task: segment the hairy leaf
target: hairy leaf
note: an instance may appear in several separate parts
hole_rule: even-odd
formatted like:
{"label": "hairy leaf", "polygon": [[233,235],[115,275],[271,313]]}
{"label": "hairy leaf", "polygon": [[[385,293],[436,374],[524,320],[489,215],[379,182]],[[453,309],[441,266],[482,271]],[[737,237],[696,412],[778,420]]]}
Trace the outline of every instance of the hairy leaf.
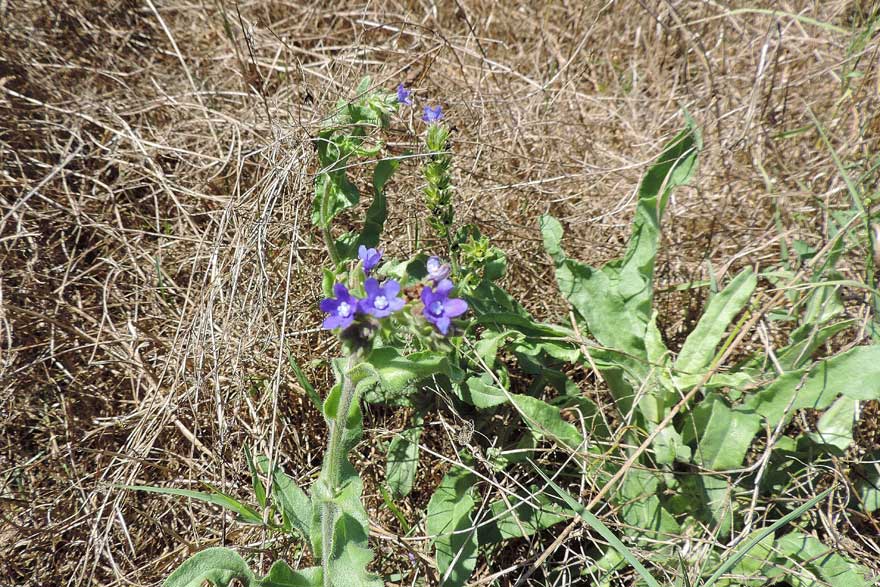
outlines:
{"label": "hairy leaf", "polygon": [[323,587],[322,577],[324,576],[320,567],[312,567],[296,570],[291,569],[289,565],[282,560],[277,560],[270,569],[268,574],[259,583],[260,587]]}
{"label": "hairy leaf", "polygon": [[386,476],[387,484],[395,496],[407,496],[411,491],[416,477],[419,454],[419,441],[423,426],[423,415],[419,412],[414,412],[410,426],[392,439],[387,453]]}
{"label": "hairy leaf", "polygon": [[258,587],[259,583],[244,559],[234,551],[223,547],[215,547],[200,551],[188,559],[162,583],[164,587],[203,587],[206,582],[215,587],[229,587],[236,581],[243,583],[245,587]]}

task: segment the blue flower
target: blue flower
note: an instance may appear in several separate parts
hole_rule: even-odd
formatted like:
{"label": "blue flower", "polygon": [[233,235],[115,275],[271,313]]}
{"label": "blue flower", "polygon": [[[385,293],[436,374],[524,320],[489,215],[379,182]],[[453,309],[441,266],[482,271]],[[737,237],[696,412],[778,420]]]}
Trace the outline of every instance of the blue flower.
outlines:
{"label": "blue flower", "polygon": [[365,281],[364,286],[367,296],[359,301],[359,310],[364,313],[369,314],[377,318],[383,318],[388,316],[397,311],[401,310],[405,304],[404,300],[396,296],[400,291],[400,284],[394,280],[389,280],[381,285],[375,278],[370,278]]}
{"label": "blue flower", "polygon": [[423,315],[427,321],[433,324],[443,335],[447,335],[452,319],[466,312],[469,306],[463,299],[448,297],[453,287],[452,281],[444,279],[433,289],[428,285],[421,291],[421,299],[424,305]]}
{"label": "blue flower", "polygon": [[358,300],[349,293],[345,285],[341,283],[335,283],[333,290],[336,298],[328,298],[321,301],[320,306],[321,311],[331,314],[323,320],[322,328],[326,329],[345,328],[351,325],[355,318],[358,305]]}
{"label": "blue flower", "polygon": [[413,106],[413,100],[411,96],[412,92],[404,87],[402,83],[397,86],[397,99],[398,103],[409,106]]}
{"label": "blue flower", "polygon": [[382,253],[374,248],[367,248],[363,245],[360,245],[358,249],[358,257],[363,263],[363,269],[366,274],[369,274],[378,264],[382,257]]}
{"label": "blue flower", "polygon": [[440,258],[432,255],[426,262],[426,266],[428,277],[431,280],[436,284],[447,278],[450,274],[451,269],[449,265],[442,262]]}
{"label": "blue flower", "polygon": [[424,108],[424,112],[422,120],[429,124],[434,124],[440,121],[443,117],[442,106],[438,105],[435,107],[427,106],[427,104]]}

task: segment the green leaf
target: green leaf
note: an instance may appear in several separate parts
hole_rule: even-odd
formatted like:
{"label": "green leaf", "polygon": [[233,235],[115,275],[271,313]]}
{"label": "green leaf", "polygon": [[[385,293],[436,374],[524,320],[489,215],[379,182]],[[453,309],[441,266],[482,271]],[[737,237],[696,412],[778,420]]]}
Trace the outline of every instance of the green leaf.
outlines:
{"label": "green leaf", "polygon": [[845,397],[839,397],[819,419],[817,423],[817,432],[808,434],[809,438],[818,444],[834,446],[841,451],[845,451],[853,441],[853,427],[856,417],[856,408],[858,401]]}
{"label": "green leaf", "polygon": [[584,438],[576,427],[562,419],[559,409],[539,399],[524,395],[510,394],[514,404],[529,427],[538,435],[549,437],[571,450],[578,450],[584,442]]}
{"label": "green leaf", "polygon": [[399,165],[399,159],[382,159],[377,163],[373,173],[373,200],[367,211],[363,228],[357,241],[357,245],[363,245],[369,248],[375,247],[379,244],[381,235],[387,215],[387,203],[385,191],[385,185]]}
{"label": "green leaf", "polygon": [[548,528],[560,522],[570,518],[570,514],[558,505],[552,502],[543,493],[535,493],[536,488],[532,487],[532,493],[525,497],[520,495],[508,496],[506,500],[500,499],[490,504],[489,509],[491,515],[490,521],[481,523],[478,532],[479,544],[495,544],[510,539],[530,536],[541,530]]}
{"label": "green leaf", "polygon": [[793,343],[777,351],[777,360],[784,371],[789,371],[800,368],[811,359],[813,353],[831,337],[849,328],[855,324],[855,320],[845,320],[840,322],[804,333],[803,339]]}
{"label": "green leaf", "polygon": [[[292,353],[288,349],[288,357],[290,366],[294,373],[297,380],[302,388],[303,388],[317,410],[322,411],[322,402],[316,391],[296,361]],[[331,272],[330,274],[333,282],[335,282],[335,277]],[[328,294],[328,297],[333,297]],[[332,289],[332,282],[330,286]]]}
{"label": "green leaf", "polygon": [[413,415],[410,427],[392,439],[388,450],[386,468],[386,474],[387,484],[395,496],[406,496],[411,492],[416,477],[419,455],[419,441],[423,427],[423,418],[421,413],[417,411]]}
{"label": "green leaf", "polygon": [[786,580],[794,587],[801,587],[827,585],[853,587],[868,587],[874,583],[869,580],[870,570],[846,558],[814,537],[798,532],[792,532],[774,541],[774,550],[778,553],[777,562],[790,568],[794,566],[791,561],[800,562],[796,572],[786,574]]}
{"label": "green leaf", "polygon": [[475,482],[473,474],[459,467],[453,467],[444,477],[428,504],[426,525],[428,534],[433,538],[438,569],[444,579],[440,584],[450,587],[464,586],[475,568],[478,547],[477,531],[472,529],[471,514],[475,504],[470,492]]}
{"label": "green leaf", "polygon": [[555,483],[539,468],[535,466],[536,471],[543,477],[545,481],[559,496],[568,506],[570,510],[577,515],[591,528],[601,536],[630,564],[649,587],[660,587],[659,583],[634,555],[609,528],[574,497]]}
{"label": "green leaf", "polygon": [[265,508],[267,504],[267,500],[266,491],[253,460],[251,452],[247,445],[244,445],[244,451],[248,467],[251,474],[253,490],[258,503],[261,508]]}
{"label": "green leaf", "polygon": [[[295,529],[304,539],[309,537],[311,518],[311,503],[309,498],[290,476],[286,475],[277,465],[271,475],[273,498],[280,507],[286,529]],[[257,459],[256,465],[263,474],[269,474],[270,461],[267,457],[263,456]]]}
{"label": "green leaf", "polygon": [[243,558],[234,551],[220,547],[215,547],[200,551],[188,559],[162,583],[164,587],[202,587],[206,582],[215,587],[229,587],[235,579],[244,584],[244,587],[258,587],[259,583]]}
{"label": "green leaf", "polygon": [[[851,399],[863,400],[880,399],[880,345],[857,347],[819,362],[809,369],[808,374],[804,379],[805,370],[794,371],[782,375],[766,388],[744,402],[744,409],[753,411],[764,416],[773,427],[785,416],[785,422],[790,421],[795,411],[803,408],[826,409],[840,393]],[[791,408],[785,412],[791,401]]]}
{"label": "green leaf", "polygon": [[262,525],[263,523],[262,517],[252,508],[225,494],[218,492],[208,493],[197,491],[173,488],[166,488],[140,485],[134,486],[121,485],[120,488],[145,492],[180,496],[190,498],[220,506],[237,514],[242,521],[253,524]]}
{"label": "green leaf", "polygon": [[634,533],[653,539],[665,540],[679,532],[679,525],[672,516],[661,503],[657,495],[659,480],[657,475],[647,470],[634,468],[629,471],[620,487],[618,498],[622,505],[620,509],[621,517],[634,528]]}
{"label": "green leaf", "polygon": [[490,374],[485,373],[478,377],[471,377],[467,379],[466,384],[461,389],[461,399],[466,402],[480,409],[487,409],[507,402],[507,394],[500,388],[496,384]]}
{"label": "green leaf", "polygon": [[761,428],[760,419],[757,414],[732,410],[716,394],[710,394],[693,410],[693,417],[688,419],[683,428],[685,442],[697,441],[697,447],[693,454],[695,462],[705,468],[718,471],[732,469],[740,467],[754,437]]}
{"label": "green leaf", "polygon": [[431,375],[449,374],[449,367],[447,355],[439,352],[427,351],[401,356],[395,348],[383,347],[372,351],[367,361],[373,368],[373,372],[365,377],[358,385],[368,402],[407,406],[412,405],[409,395],[416,390],[415,384]]}
{"label": "green leaf", "polygon": [[329,571],[331,578],[331,584],[335,587],[382,587],[383,583],[378,577],[366,571],[366,566],[374,556],[367,547],[368,537],[361,522],[348,514],[344,513],[336,520],[333,541],[333,552],[329,561]]}
{"label": "green leaf", "polygon": [[260,587],[323,587],[322,575],[322,569],[319,567],[311,567],[304,569],[295,570],[291,569],[287,563],[282,560],[277,560],[272,566],[268,574],[259,583]]}
{"label": "green leaf", "polygon": [[689,374],[698,378],[709,366],[715,354],[715,349],[722,340],[727,329],[731,322],[747,303],[757,284],[757,279],[751,269],[747,268],[740,273],[719,293],[710,300],[696,327],[687,338],[674,364],[675,370],[685,375]]}

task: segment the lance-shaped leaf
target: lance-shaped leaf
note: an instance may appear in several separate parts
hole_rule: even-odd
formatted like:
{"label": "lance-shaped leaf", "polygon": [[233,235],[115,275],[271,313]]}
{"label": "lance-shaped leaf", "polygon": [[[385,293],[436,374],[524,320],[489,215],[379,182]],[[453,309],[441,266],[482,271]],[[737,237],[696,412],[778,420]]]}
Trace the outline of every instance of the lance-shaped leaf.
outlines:
{"label": "lance-shaped leaf", "polygon": [[448,359],[445,353],[426,351],[403,356],[396,349],[389,347],[374,349],[368,358],[371,368],[358,385],[365,400],[371,403],[382,403],[390,405],[412,406],[413,402],[409,395],[416,389],[415,384],[431,375],[450,374]]}
{"label": "lance-shaped leaf", "polygon": [[387,206],[385,186],[399,165],[399,160],[393,159],[383,159],[376,164],[373,175],[373,200],[367,212],[363,228],[358,238],[357,245],[352,248],[357,249],[360,244],[369,248],[376,247],[379,243],[387,215]]}
{"label": "lance-shaped leaf", "polygon": [[717,395],[709,394],[693,411],[693,417],[687,419],[683,428],[683,437],[686,442],[697,441],[697,447],[694,453],[694,460],[704,468],[719,471],[740,467],[755,435],[760,429],[760,419],[757,414],[732,410]]}
{"label": "lance-shaped leaf", "polygon": [[329,562],[330,582],[335,587],[382,587],[383,582],[375,575],[366,571],[366,566],[373,559],[373,554],[367,547],[368,535],[360,521],[344,512],[335,523],[335,528],[333,538],[333,551]]}
{"label": "lance-shaped leaf", "polygon": [[303,569],[293,570],[287,563],[282,560],[277,560],[272,566],[268,574],[259,583],[260,587],[323,587],[322,574],[322,569],[319,567],[311,567]]}
{"label": "lance-shaped leaf", "polygon": [[395,496],[406,496],[411,492],[416,475],[419,456],[419,441],[423,426],[423,414],[417,410],[413,415],[410,427],[394,437],[390,444],[387,455],[386,474],[387,484]]}
{"label": "lance-shaped leaf", "polygon": [[[275,466],[270,477],[272,485],[272,496],[274,500],[280,507],[286,531],[294,530],[305,538],[309,538],[311,518],[311,504],[310,500],[303,490],[297,485],[294,479],[284,473],[280,467]],[[269,474],[270,462],[269,457],[261,456],[256,461],[256,466],[262,474]]]}

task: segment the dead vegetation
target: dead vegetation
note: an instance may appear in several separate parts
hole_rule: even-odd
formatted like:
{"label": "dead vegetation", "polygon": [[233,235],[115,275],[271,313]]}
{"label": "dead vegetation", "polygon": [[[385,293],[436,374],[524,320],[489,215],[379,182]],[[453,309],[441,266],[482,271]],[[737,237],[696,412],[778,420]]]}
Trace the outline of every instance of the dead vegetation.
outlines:
{"label": "dead vegetation", "polygon": [[[797,238],[820,246],[827,238],[826,212],[849,204],[844,180],[814,129],[818,121],[853,175],[875,180],[880,120],[877,34],[869,27],[877,2],[849,0],[752,3],[696,0],[510,4],[476,1],[335,3],[123,0],[47,2],[23,0],[0,3],[0,417],[0,583],[19,585],[154,585],[190,552],[220,543],[296,563],[298,547],[235,524],[228,515],[196,503],[118,490],[115,485],[139,483],[198,488],[202,482],[243,497],[251,490],[241,446],[272,455],[295,477],[308,480],[320,464],[325,424],[287,367],[290,356],[304,366],[318,389],[326,389],[333,338],[317,330],[322,248],[308,217],[315,164],[310,137],[328,112],[366,73],[385,88],[405,80],[422,98],[443,103],[453,124],[460,220],[477,223],[510,256],[510,288],[540,317],[559,318],[568,311],[558,299],[529,293],[553,288],[553,275],[536,230],[536,216],[549,210],[567,224],[569,253],[596,265],[617,255],[625,240],[639,174],[690,112],[704,130],[705,147],[697,182],[676,194],[667,214],[658,288],[725,275],[747,263],[766,267],[779,261],[780,244]],[[405,414],[370,408],[366,426],[373,431],[361,452],[381,569],[411,569],[407,552],[431,556],[425,542],[400,540],[374,486],[382,474],[381,434],[403,427]],[[392,218],[383,241],[390,252],[409,252],[421,213],[416,179],[391,186]],[[876,568],[876,520],[841,512],[823,522],[836,545]],[[672,341],[684,339],[702,303],[701,290],[667,291],[658,298],[664,331]],[[423,508],[442,472],[442,462],[424,456],[417,490],[402,506],[406,512]],[[446,412],[425,443],[446,455],[466,422]],[[532,557],[553,540],[511,544],[508,565]],[[843,270],[856,278],[871,254],[848,258]],[[862,450],[876,449],[876,429],[859,429]],[[852,313],[865,320],[865,305],[856,299]],[[576,540],[561,557],[576,560]],[[501,570],[482,566],[476,579]]]}

